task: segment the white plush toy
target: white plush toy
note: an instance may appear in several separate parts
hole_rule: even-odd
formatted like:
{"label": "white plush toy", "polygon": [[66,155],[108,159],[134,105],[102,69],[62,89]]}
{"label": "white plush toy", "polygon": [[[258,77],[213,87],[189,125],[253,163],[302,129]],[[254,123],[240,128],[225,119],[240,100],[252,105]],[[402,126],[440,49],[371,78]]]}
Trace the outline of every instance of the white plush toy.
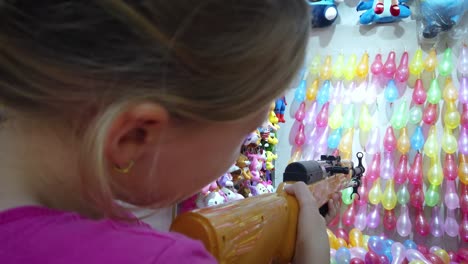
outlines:
{"label": "white plush toy", "polygon": [[226,202],[224,197],[217,191],[212,191],[214,192],[210,192],[205,198],[205,207],[208,207],[222,204]]}
{"label": "white plush toy", "polygon": [[226,196],[228,201],[232,201],[244,199],[245,198],[241,195],[225,187],[224,186],[221,190]]}

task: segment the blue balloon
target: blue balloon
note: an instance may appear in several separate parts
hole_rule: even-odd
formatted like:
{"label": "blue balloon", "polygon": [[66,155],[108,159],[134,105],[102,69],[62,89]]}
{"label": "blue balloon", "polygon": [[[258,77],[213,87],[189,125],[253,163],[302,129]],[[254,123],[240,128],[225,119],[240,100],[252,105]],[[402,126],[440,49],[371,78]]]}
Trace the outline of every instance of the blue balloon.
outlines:
{"label": "blue balloon", "polygon": [[349,249],[345,247],[342,247],[338,249],[335,254],[335,259],[337,264],[349,264],[351,259],[351,253]]}
{"label": "blue balloon", "polygon": [[326,80],[318,91],[316,99],[320,106],[321,105],[322,105],[329,101],[330,97],[330,81],[328,80]]}
{"label": "blue balloon", "polygon": [[405,240],[403,244],[404,245],[406,249],[417,249],[417,245],[414,241],[407,239],[409,240]]}
{"label": "blue balloon", "polygon": [[421,126],[417,126],[412,136],[411,137],[410,142],[412,149],[416,150],[420,150],[423,148],[425,141],[423,133],[422,128]]}
{"label": "blue balloon", "polygon": [[385,251],[385,245],[384,240],[379,237],[375,236],[371,236],[368,241],[368,248],[379,255],[383,255]]}
{"label": "blue balloon", "polygon": [[296,89],[295,94],[295,100],[299,102],[301,102],[305,100],[306,94],[306,80],[302,80],[299,85]]}
{"label": "blue balloon", "polygon": [[333,149],[339,148],[337,147],[339,146],[342,136],[342,130],[343,129],[339,128],[335,130],[334,130],[330,135],[327,140],[327,142],[328,148]]}
{"label": "blue balloon", "polygon": [[399,95],[398,89],[393,79],[392,79],[388,82],[387,86],[384,91],[384,96],[387,101],[392,103],[398,99]]}

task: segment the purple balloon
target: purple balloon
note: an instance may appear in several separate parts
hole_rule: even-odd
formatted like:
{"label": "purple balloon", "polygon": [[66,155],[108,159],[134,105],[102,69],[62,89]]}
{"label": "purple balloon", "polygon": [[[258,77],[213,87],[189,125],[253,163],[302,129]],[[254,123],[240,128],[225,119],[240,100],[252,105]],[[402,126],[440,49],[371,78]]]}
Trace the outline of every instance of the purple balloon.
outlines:
{"label": "purple balloon", "polygon": [[447,180],[446,182],[445,189],[445,193],[444,198],[445,204],[448,209],[456,209],[460,207],[460,203],[458,195],[456,189],[455,181],[451,180]]}
{"label": "purple balloon", "polygon": [[466,77],[462,77],[460,81],[459,94],[459,102],[462,104],[468,103],[468,76],[464,76]]}
{"label": "purple balloon", "polygon": [[377,153],[380,152],[381,148],[380,132],[378,127],[377,127],[372,130],[367,144],[365,147],[365,149],[366,153],[372,155]]}
{"label": "purple balloon", "polygon": [[462,126],[461,125],[460,134],[458,140],[458,148],[460,153],[465,155],[468,154],[468,130],[466,127]]}
{"label": "purple balloon", "polygon": [[432,216],[430,225],[431,233],[434,237],[439,237],[443,236],[444,232],[444,226],[441,215],[441,210],[439,206],[434,206],[432,210]]}
{"label": "purple balloon", "polygon": [[391,248],[391,252],[393,259],[392,263],[395,264],[400,264],[404,261],[405,257],[405,252],[406,250],[403,244],[399,242],[394,242]]}
{"label": "purple balloon", "polygon": [[380,259],[378,254],[374,252],[370,251],[366,253],[365,258],[365,264],[371,264],[380,263]]}
{"label": "purple balloon", "polygon": [[400,215],[397,220],[397,231],[400,236],[405,237],[409,235],[410,235],[412,227],[411,221],[409,217],[408,209],[407,205],[401,205],[400,214]]}
{"label": "purple balloon", "polygon": [[362,231],[366,228],[367,222],[367,202],[366,204],[360,205],[359,208],[358,212],[355,218],[354,224],[356,228]]}
{"label": "purple balloon", "polygon": [[380,204],[376,204],[378,205],[374,205],[373,208],[367,218],[367,226],[372,229],[374,229],[378,227],[380,223]]}
{"label": "purple balloon", "polygon": [[380,174],[381,179],[386,180],[392,179],[394,175],[394,157],[393,152],[385,151],[384,154],[383,162],[381,165],[381,176]]}
{"label": "purple balloon", "polygon": [[415,249],[407,249],[406,252],[406,257],[408,260],[410,262],[414,260],[419,260],[425,263],[430,264],[431,264],[429,260],[427,260],[427,259],[422,253]]}
{"label": "purple balloon", "polygon": [[354,248],[350,248],[351,256],[351,258],[358,258],[364,260],[365,260],[365,256],[367,252],[367,250],[361,247],[352,247]]}
{"label": "purple balloon", "polygon": [[459,228],[459,226],[455,217],[455,211],[450,209],[447,209],[447,215],[445,220],[444,227],[446,234],[451,237],[455,237],[458,236]]}

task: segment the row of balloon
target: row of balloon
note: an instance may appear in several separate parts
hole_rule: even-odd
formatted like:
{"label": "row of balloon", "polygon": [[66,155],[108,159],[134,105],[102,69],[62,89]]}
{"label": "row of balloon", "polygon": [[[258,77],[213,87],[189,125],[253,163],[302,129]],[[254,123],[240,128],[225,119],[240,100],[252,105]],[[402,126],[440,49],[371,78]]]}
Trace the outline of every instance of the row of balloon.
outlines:
{"label": "row of balloon", "polygon": [[[396,230],[401,237],[408,237],[414,233],[425,236],[430,233],[437,238],[446,235],[459,238],[468,243],[468,90],[468,46],[462,45],[455,65],[451,48],[447,48],[439,61],[435,50],[431,50],[424,59],[422,49],[417,50],[410,60],[408,52],[403,52],[397,68],[395,52],[390,51],[384,64],[381,54],[377,54],[369,68],[369,54],[364,52],[358,64],[356,55],[351,55],[346,62],[343,54],[338,55],[332,64],[332,56],[315,56],[295,92],[295,97],[290,110],[296,120],[290,134],[290,143],[294,146],[291,161],[314,159],[325,153],[338,154],[345,159],[350,159],[353,151],[355,129],[359,129],[359,145],[369,158],[370,163],[359,191],[360,199],[352,200],[351,189],[343,190],[343,202],[348,206],[342,216],[342,225],[349,228],[355,227],[360,230],[375,229],[382,223],[386,230]],[[381,134],[382,116],[387,116],[388,124],[382,139]],[[424,206],[432,207],[432,217],[430,221],[425,218]],[[395,209],[400,204],[400,216],[396,218]],[[457,218],[457,208],[461,208],[460,222]],[[459,77],[452,79],[455,67]],[[424,160],[424,155],[429,159],[429,167]],[[384,210],[382,222],[381,216],[382,206]],[[447,210],[443,221],[444,209]],[[456,186],[459,180],[459,192]],[[438,132],[442,126],[443,133]]]}
{"label": "row of balloon", "polygon": [[383,236],[372,236],[364,235],[359,229],[355,228],[347,232],[343,229],[338,229],[335,233],[328,229],[327,232],[331,250],[330,254],[331,258],[330,263],[335,264],[374,264],[378,263],[383,264],[391,263],[430,264],[468,263],[468,248],[461,248],[456,251],[447,251],[437,246],[426,247],[421,245],[417,245],[413,240],[408,239],[402,242],[398,242]]}

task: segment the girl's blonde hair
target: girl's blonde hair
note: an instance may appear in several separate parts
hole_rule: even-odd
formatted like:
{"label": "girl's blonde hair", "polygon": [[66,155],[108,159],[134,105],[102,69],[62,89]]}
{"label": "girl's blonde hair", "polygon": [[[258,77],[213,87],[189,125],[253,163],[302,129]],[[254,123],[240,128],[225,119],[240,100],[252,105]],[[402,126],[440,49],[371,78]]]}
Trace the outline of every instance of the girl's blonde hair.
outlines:
{"label": "girl's blonde hair", "polygon": [[304,0],[169,0],[97,0],[93,1],[53,0],[34,1],[20,0],[0,0],[0,101],[5,107],[40,120],[52,119],[70,127],[83,142],[83,148],[80,152],[83,180],[86,185],[87,197],[100,209],[106,209],[110,216],[120,209],[114,206],[112,181],[107,170],[108,166],[103,154],[104,140],[110,124],[125,108],[129,103],[148,100],[161,104],[175,117],[193,120],[224,121],[238,119],[257,109],[259,105],[266,105],[285,90],[302,64],[308,37],[309,24],[308,9]]}

